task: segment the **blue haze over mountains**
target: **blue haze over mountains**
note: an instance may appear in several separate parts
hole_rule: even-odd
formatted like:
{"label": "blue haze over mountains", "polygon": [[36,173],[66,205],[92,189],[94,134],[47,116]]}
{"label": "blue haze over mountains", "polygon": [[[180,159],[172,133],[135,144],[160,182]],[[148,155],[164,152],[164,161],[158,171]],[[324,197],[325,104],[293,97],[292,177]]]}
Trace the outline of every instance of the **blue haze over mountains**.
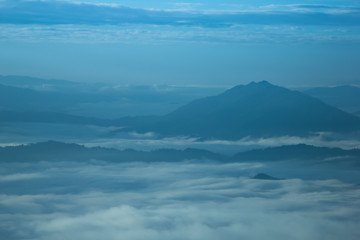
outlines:
{"label": "blue haze over mountains", "polygon": [[360,68],[360,2],[356,0],[274,0],[189,0],[184,2],[175,0],[0,0],[0,240],[36,240],[145,240],[239,240],[277,239],[300,240],[360,240]]}
{"label": "blue haze over mountains", "polygon": [[[316,99],[297,92],[274,86],[265,81],[257,83],[251,83],[245,86],[237,86],[217,96],[200,99],[182,107],[164,116],[157,120],[149,126],[145,123],[145,130],[157,132],[165,134],[176,135],[186,135],[207,138],[229,139],[236,140],[246,136],[260,137],[283,136],[283,135],[298,136],[309,135],[310,133],[323,132],[341,132],[346,133],[359,131],[360,127],[360,122],[358,117],[349,114],[327,105]],[[141,121],[139,128],[143,130],[142,123]]]}
{"label": "blue haze over mountains", "polygon": [[[297,235],[305,235],[307,239],[320,239],[317,237],[356,239],[360,234],[358,230],[360,149],[333,147],[349,141],[358,145],[360,120],[357,116],[329,105],[320,100],[305,93],[276,86],[264,81],[235,86],[229,89],[167,86],[128,86],[118,89],[105,84],[85,85],[77,83],[16,77],[2,77],[1,114],[2,147],[0,147],[0,190],[0,234],[8,239],[96,239],[102,236],[112,239],[148,239],[162,239],[173,237],[221,239],[224,235],[233,240],[241,236],[258,239],[266,236],[271,228],[272,240],[284,235],[291,239],[298,239]],[[69,115],[69,99],[80,108],[82,103],[103,105],[124,101],[123,96],[135,106],[150,108],[153,103],[145,100],[151,98],[160,105],[172,99],[178,102],[152,116],[104,117],[111,116],[84,109],[85,115]],[[294,222],[287,229],[278,228],[277,223]],[[135,149],[125,149],[127,142],[138,142]],[[242,221],[251,222],[256,228],[256,235]],[[223,151],[233,143],[233,151]],[[297,226],[301,226],[301,231],[296,232]]]}
{"label": "blue haze over mountains", "polygon": [[[358,230],[358,212],[360,153],[358,149],[360,118],[314,97],[319,89],[307,89],[304,93],[273,85],[265,80],[228,88],[220,87],[212,88],[169,86],[114,86],[110,84],[87,84],[63,81],[35,79],[23,77],[1,77],[1,106],[0,125],[3,136],[0,151],[0,220],[0,234],[8,239],[90,239],[96,239],[103,235],[112,240],[125,236],[129,239],[146,239],[151,234],[150,239],[165,239],[173,237],[221,239],[225,234],[230,240],[243,236],[256,239],[264,237],[272,227],[270,240],[286,235],[289,239],[298,239],[297,234],[306,235],[307,239],[336,236],[356,239],[360,234]],[[110,103],[120,104],[124,101],[134,107],[158,113],[148,116],[142,112],[124,111],[114,116],[115,108],[101,109]],[[285,229],[275,226],[280,222],[292,222],[296,225]],[[251,222],[257,229],[256,234],[241,222]],[[322,89],[329,96],[334,96],[338,89]],[[85,106],[76,116],[72,113],[74,105],[78,110]],[[352,96],[347,92],[348,99],[357,98],[356,93]],[[98,105],[104,114],[91,107]],[[297,225],[302,225],[301,231],[296,232]],[[356,92],[357,87],[345,87]]]}
{"label": "blue haze over mountains", "polygon": [[[236,140],[247,137],[265,138],[287,136],[296,136],[305,137],[324,132],[342,135],[356,135],[360,128],[360,121],[358,117],[347,112],[338,109],[306,94],[311,92],[316,98],[316,93],[319,89],[306,90],[304,93],[275,86],[265,81],[236,86],[228,90],[221,88],[200,88],[161,86],[147,86],[139,87],[135,86],[115,87],[98,84],[91,85],[62,81],[49,81],[37,79],[37,81],[19,77],[2,77],[0,82],[1,100],[2,122],[46,123],[92,125],[106,127],[120,127],[109,134],[129,132],[152,135],[156,137],[171,137],[182,136],[203,139]],[[348,88],[354,91],[346,95],[356,108],[356,101],[351,101],[357,98],[358,88],[354,87]],[[225,91],[215,96],[206,96],[220,91]],[[343,98],[338,98],[339,105],[344,104]],[[135,108],[137,113],[128,109]],[[25,84],[30,82],[34,85]],[[77,110],[77,114],[72,114]]]}

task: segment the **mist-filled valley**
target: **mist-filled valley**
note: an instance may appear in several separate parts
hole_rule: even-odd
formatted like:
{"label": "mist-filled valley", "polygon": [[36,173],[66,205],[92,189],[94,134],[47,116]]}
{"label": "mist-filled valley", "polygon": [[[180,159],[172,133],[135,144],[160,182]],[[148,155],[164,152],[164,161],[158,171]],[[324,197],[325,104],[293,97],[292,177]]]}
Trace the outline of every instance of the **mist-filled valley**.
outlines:
{"label": "mist-filled valley", "polygon": [[163,162],[154,163],[138,162],[116,163],[107,163],[97,160],[90,160],[86,162],[54,162],[52,160],[33,163],[1,163],[1,234],[4,239],[126,239],[203,239],[238,238],[255,239],[263,238],[274,239],[280,238],[295,239],[320,239],[324,237],[328,239],[357,239],[360,233],[358,228],[359,218],[359,188],[357,184],[343,182],[332,178],[325,180],[306,180],[298,178],[292,178],[281,180],[267,180],[250,178],[256,173],[264,170],[264,165],[256,163],[226,163],[187,161],[167,163]]}
{"label": "mist-filled valley", "polygon": [[[275,86],[267,82],[252,83],[231,88],[219,87],[214,88],[163,86],[126,86],[121,88],[103,84],[84,85],[80,83],[17,77],[1,77],[2,86],[0,169],[0,232],[4,239],[221,239],[280,239],[355,239],[359,238],[360,159],[359,140],[360,119],[345,109],[341,110],[306,94],[315,90],[307,89],[304,93]],[[126,104],[135,110],[126,111]],[[77,108],[77,115],[71,112]]]}

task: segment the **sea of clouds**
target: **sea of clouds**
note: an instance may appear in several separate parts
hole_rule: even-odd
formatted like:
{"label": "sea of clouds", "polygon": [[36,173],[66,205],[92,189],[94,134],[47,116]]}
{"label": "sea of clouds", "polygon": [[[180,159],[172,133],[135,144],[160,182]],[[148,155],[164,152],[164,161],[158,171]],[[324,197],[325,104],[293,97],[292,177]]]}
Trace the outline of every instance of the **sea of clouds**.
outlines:
{"label": "sea of clouds", "polygon": [[205,161],[186,161],[179,163],[141,163],[137,162],[110,164],[95,159],[80,163],[76,162],[2,163],[0,173],[0,235],[5,239],[52,239],[56,240],[69,239],[83,240],[112,239],[240,239],[360,239],[360,205],[360,185],[342,182],[336,179],[304,180],[295,177],[277,181],[252,179],[251,177],[264,169],[264,164],[254,163],[235,163],[223,164]]}

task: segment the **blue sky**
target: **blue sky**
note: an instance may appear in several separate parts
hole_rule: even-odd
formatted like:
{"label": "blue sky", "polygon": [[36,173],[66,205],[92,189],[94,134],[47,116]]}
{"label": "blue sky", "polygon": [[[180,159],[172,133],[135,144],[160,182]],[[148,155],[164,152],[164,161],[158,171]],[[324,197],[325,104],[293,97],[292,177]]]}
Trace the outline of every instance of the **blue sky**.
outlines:
{"label": "blue sky", "polygon": [[277,84],[288,86],[300,86],[354,84],[360,84],[358,63],[360,59],[360,1],[243,1],[237,0],[215,1],[161,1],[127,0],[123,1],[109,0],[31,1],[21,0],[0,0],[0,75],[26,75],[45,78],[54,78],[78,81],[105,81],[120,84],[175,84],[234,85],[251,81],[267,80]]}

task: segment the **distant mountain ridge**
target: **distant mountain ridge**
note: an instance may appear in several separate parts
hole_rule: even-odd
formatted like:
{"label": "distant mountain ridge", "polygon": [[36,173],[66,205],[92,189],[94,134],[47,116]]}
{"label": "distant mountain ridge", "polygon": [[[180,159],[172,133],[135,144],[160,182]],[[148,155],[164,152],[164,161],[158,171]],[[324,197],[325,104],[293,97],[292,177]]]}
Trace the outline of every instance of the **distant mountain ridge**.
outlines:
{"label": "distant mountain ridge", "polygon": [[360,88],[353,86],[337,86],[335,87],[319,87],[306,90],[304,93],[308,94],[321,100],[328,104],[344,110],[350,113],[354,113],[360,111]]}
{"label": "distant mountain ridge", "polygon": [[64,111],[70,107],[68,106],[73,106],[79,103],[94,102],[100,100],[104,100],[110,97],[99,96],[95,94],[79,93],[62,92],[49,90],[50,91],[42,91],[31,88],[12,86],[8,85],[4,85],[0,83],[0,110],[15,111],[55,111],[60,112]]}
{"label": "distant mountain ridge", "polygon": [[202,139],[213,139],[236,140],[247,137],[308,136],[321,132],[330,132],[342,134],[358,134],[360,130],[360,118],[326,104],[320,100],[303,93],[272,85],[265,81],[257,83],[253,82],[247,85],[240,85],[230,89],[218,95],[199,99],[191,102],[165,115],[157,116],[124,117],[112,120],[95,117],[84,117],[53,111],[72,106],[76,102],[90,102],[97,98],[90,95],[80,97],[75,95],[68,96],[62,93],[40,92],[34,90],[0,85],[0,122],[35,122],[58,123],[77,124],[122,127],[115,131],[144,133],[152,132],[159,137],[187,136]]}
{"label": "distant mountain ridge", "polygon": [[247,85],[239,85],[219,95],[196,100],[164,116],[159,117],[149,122],[134,121],[132,125],[130,120],[118,123],[126,125],[128,130],[146,132],[154,132],[164,136],[170,136],[183,135],[208,139],[212,138],[234,140],[249,136],[256,137],[268,137],[289,135],[292,136],[307,136],[317,132],[337,132],[341,133],[359,131],[360,129],[360,118],[328,105],[317,99],[302,93],[273,85],[265,81],[257,83],[253,82]]}
{"label": "distant mountain ridge", "polygon": [[212,160],[222,162],[263,162],[286,161],[298,161],[306,163],[327,163],[354,164],[360,167],[360,149],[346,150],[338,148],[317,147],[303,144],[276,147],[252,150],[238,153],[232,156],[227,156],[206,150],[189,148],[183,150],[169,149],[161,149],[150,151],[139,151],[131,149],[122,150],[99,147],[86,147],[78,144],[53,141],[34,143],[26,145],[4,147],[0,147],[0,162],[16,162],[51,161],[88,161],[95,160],[117,162],[132,162],[136,161],[149,162],[177,162],[187,160]]}
{"label": "distant mountain ridge", "polygon": [[339,158],[339,159],[350,158],[358,159],[360,164],[360,149],[345,150],[340,148],[317,147],[309,145],[303,144],[298,144],[296,145],[288,145],[276,147],[271,147],[262,149],[258,149],[242,152],[235,154],[232,158],[236,161],[240,160],[265,162],[274,161],[301,160],[315,161],[330,159],[328,160]]}
{"label": "distant mountain ridge", "polygon": [[148,152],[138,151],[131,149],[121,150],[99,147],[86,147],[78,144],[70,143],[65,143],[54,141],[48,141],[46,142],[34,143],[26,145],[4,147],[0,147],[0,162],[10,162],[49,161],[85,161],[98,160],[102,161],[131,162],[141,161],[146,162],[173,162],[196,159],[201,160],[215,160],[222,161],[226,158],[222,155],[205,150],[189,148],[184,150],[166,149],[161,149]]}
{"label": "distant mountain ridge", "polygon": [[118,85],[114,83],[94,82],[75,82],[60,80],[42,79],[25,76],[0,76],[0,110],[19,112],[53,112],[108,119],[114,119],[129,116],[163,115],[195,99],[206,96],[217,94],[226,89],[221,87],[209,88],[201,87],[162,85]]}
{"label": "distant mountain ridge", "polygon": [[1,84],[14,87],[27,88],[35,89],[45,85],[46,86],[53,85],[60,86],[64,86],[71,87],[75,85],[78,85],[80,83],[63,80],[47,79],[46,79],[24,76],[13,76],[15,75],[8,76],[4,76],[0,75],[0,84]]}
{"label": "distant mountain ridge", "polygon": [[44,123],[63,124],[86,125],[109,126],[115,125],[113,124],[115,123],[111,120],[97,118],[72,115],[63,113],[51,112],[26,112],[4,111],[0,111],[0,122],[12,122],[12,123],[16,122],[39,123]]}

